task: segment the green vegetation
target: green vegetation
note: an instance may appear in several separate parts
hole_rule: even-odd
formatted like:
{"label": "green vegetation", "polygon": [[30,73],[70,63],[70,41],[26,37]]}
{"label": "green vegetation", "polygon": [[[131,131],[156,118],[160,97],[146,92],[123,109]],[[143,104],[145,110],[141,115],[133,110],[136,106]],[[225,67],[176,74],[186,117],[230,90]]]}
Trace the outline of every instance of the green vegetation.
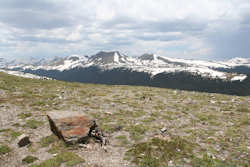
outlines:
{"label": "green vegetation", "polygon": [[28,113],[22,112],[24,113],[20,113],[18,116],[19,118],[24,119],[28,118],[32,116],[32,113]]}
{"label": "green vegetation", "polygon": [[43,125],[43,122],[42,121],[38,121],[33,119],[29,119],[31,120],[28,120],[24,126],[27,127],[31,128],[32,129],[37,129],[38,127]]}
{"label": "green vegetation", "polygon": [[65,152],[58,154],[56,157],[46,160],[38,165],[32,165],[29,167],[58,167],[62,164],[64,163],[66,167],[72,166],[85,162],[83,159],[76,154],[71,152]]}
{"label": "green vegetation", "polygon": [[120,141],[119,142],[121,146],[125,146],[129,144],[129,142],[126,136],[124,135],[119,135],[121,136],[117,136],[116,139]]}
{"label": "green vegetation", "polygon": [[22,132],[13,131],[12,130],[10,134],[13,139],[17,138],[18,136],[22,135]]}
{"label": "green vegetation", "polygon": [[55,135],[49,135],[51,136],[47,136],[41,139],[40,142],[41,147],[47,147],[51,144],[55,142],[56,142],[57,138]]}
{"label": "green vegetation", "polygon": [[5,133],[6,136],[10,136],[12,138],[10,139],[15,139],[22,134],[22,132],[11,130],[13,129],[2,129],[1,128],[0,133]]}
{"label": "green vegetation", "polygon": [[138,140],[142,139],[143,137],[143,136],[147,130],[147,128],[143,125],[132,125],[128,127],[126,129],[124,129],[130,133],[130,138],[137,141]]}
{"label": "green vegetation", "polygon": [[9,153],[11,150],[9,146],[5,145],[0,145],[0,155],[3,154]]}
{"label": "green vegetation", "polygon": [[38,161],[38,158],[33,156],[29,156],[31,155],[27,156],[23,159],[22,158],[22,163],[25,164],[29,164],[35,162],[37,159]]}
{"label": "green vegetation", "polygon": [[53,154],[63,152],[71,149],[72,148],[74,147],[70,145],[66,145],[63,141],[59,140],[56,140],[58,141],[54,142],[48,151],[49,153]]}
{"label": "green vegetation", "polygon": [[154,138],[150,141],[136,144],[126,153],[127,157],[125,158],[129,159],[133,159],[131,160],[136,164],[141,167],[164,167],[168,165],[167,162],[171,160],[178,160],[185,157],[190,157],[192,154],[193,149],[194,145],[179,137],[174,137],[171,141],[163,140],[158,138]]}
{"label": "green vegetation", "polygon": [[204,154],[202,158],[193,157],[192,159],[192,163],[191,161],[193,167],[236,167],[236,165],[229,163],[224,162],[220,160],[213,158],[212,157],[207,155],[208,154]]}
{"label": "green vegetation", "polygon": [[246,113],[250,113],[250,109],[249,109],[245,107],[240,107],[242,108],[238,108],[237,111],[239,112]]}
{"label": "green vegetation", "polygon": [[3,132],[8,132],[12,129],[0,129],[0,133]]}

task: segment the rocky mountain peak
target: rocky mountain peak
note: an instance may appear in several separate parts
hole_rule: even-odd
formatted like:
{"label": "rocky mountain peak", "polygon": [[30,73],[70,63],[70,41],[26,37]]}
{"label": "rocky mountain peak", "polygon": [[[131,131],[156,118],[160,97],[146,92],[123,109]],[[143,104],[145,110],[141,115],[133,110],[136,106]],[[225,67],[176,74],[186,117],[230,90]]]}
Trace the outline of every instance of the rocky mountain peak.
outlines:
{"label": "rocky mountain peak", "polygon": [[126,61],[126,56],[121,54],[117,51],[113,51],[109,52],[101,51],[102,52],[98,52],[95,56],[94,54],[91,58],[90,56],[90,61],[97,64],[110,64],[114,63],[116,64],[125,63]]}
{"label": "rocky mountain peak", "polygon": [[154,54],[150,54],[146,53],[137,58],[140,60],[147,60],[152,61],[157,59],[156,55]]}

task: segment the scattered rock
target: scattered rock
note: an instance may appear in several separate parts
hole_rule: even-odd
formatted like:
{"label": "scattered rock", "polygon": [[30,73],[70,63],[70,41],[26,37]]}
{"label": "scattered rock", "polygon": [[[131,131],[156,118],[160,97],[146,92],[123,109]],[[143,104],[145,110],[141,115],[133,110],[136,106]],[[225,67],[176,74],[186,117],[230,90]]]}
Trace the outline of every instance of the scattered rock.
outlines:
{"label": "scattered rock", "polygon": [[99,129],[96,125],[95,129],[92,130],[90,134],[91,136],[92,137],[93,137],[100,141],[102,145],[103,143],[105,146],[108,142],[107,139],[106,139],[104,134],[101,129]]}
{"label": "scattered rock", "polygon": [[210,100],[211,105],[212,104],[215,104],[217,102],[213,100]]}
{"label": "scattered rock", "polygon": [[103,144],[106,144],[103,133],[102,132],[98,127],[95,121],[84,114],[83,113],[75,112],[69,112],[62,111],[58,112],[51,112],[47,115],[49,122],[51,131],[60,139],[64,141],[65,143],[69,144],[86,143],[89,139],[90,137],[94,137],[98,140]]}
{"label": "scattered rock", "polygon": [[111,112],[105,112],[105,114],[110,115],[114,114]]}
{"label": "scattered rock", "polygon": [[114,131],[119,131],[123,129],[123,127],[119,125],[117,125],[114,127]]}
{"label": "scattered rock", "polygon": [[162,127],[164,128],[160,129],[161,133],[163,133],[167,132],[167,128],[166,127]]}
{"label": "scattered rock", "polygon": [[31,143],[31,142],[28,136],[24,134],[18,137],[18,145],[19,147],[23,147]]}
{"label": "scattered rock", "polygon": [[78,146],[81,148],[87,148],[87,145],[85,144],[80,143]]}

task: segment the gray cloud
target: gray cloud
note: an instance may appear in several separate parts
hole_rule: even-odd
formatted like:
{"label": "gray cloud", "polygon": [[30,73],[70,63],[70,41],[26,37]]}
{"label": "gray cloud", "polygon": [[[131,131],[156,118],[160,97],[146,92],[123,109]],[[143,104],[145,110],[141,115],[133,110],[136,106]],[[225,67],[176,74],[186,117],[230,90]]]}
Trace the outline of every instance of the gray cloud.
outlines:
{"label": "gray cloud", "polygon": [[27,29],[49,29],[61,27],[65,27],[73,25],[73,22],[71,18],[66,15],[65,15],[64,11],[66,8],[59,4],[53,3],[52,1],[42,0],[27,0],[23,1],[17,0],[10,0],[6,1],[1,1],[0,4],[0,21],[2,22],[18,28]]}
{"label": "gray cloud", "polygon": [[214,59],[227,59],[237,57],[241,57],[250,58],[250,50],[249,46],[250,42],[250,29],[241,29],[236,32],[225,32],[215,33],[208,37],[208,44],[212,45],[213,47],[213,54],[210,56],[213,56]]}
{"label": "gray cloud", "polygon": [[225,29],[222,29],[215,31],[207,33],[206,44],[212,46],[213,50],[212,54],[209,56],[214,59],[222,59],[224,60],[236,57],[239,57],[250,58],[250,49],[249,45],[250,41],[250,13],[249,15],[245,15],[239,23],[235,25],[225,25]]}
{"label": "gray cloud", "polygon": [[219,59],[226,59],[234,57],[250,57],[250,49],[248,45],[250,41],[250,2],[247,0],[234,0],[230,1],[224,0],[219,1],[215,0],[203,1],[192,0],[188,1],[182,0],[178,1],[174,0],[145,1],[141,0],[135,1],[126,1],[118,0],[102,1],[96,0],[88,1],[76,0],[72,1],[62,0],[2,0],[0,4],[0,57],[28,57],[57,55],[57,56],[69,54],[91,54],[103,50],[120,50],[132,55],[141,54],[144,52],[154,52],[166,56],[186,58]]}

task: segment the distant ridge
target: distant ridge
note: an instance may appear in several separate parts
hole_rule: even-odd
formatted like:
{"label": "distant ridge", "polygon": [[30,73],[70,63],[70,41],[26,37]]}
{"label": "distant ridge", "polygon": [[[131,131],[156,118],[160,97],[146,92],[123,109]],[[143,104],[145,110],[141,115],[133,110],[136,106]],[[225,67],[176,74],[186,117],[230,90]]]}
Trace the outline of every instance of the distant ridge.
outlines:
{"label": "distant ridge", "polygon": [[9,70],[25,72],[60,80],[79,82],[90,83],[115,84],[124,85],[143,85],[179,89],[199,91],[230,94],[241,95],[250,95],[250,84],[249,80],[250,72],[250,59],[238,58],[223,62],[206,61],[198,60],[189,60],[165,57],[147,53],[137,57],[131,57],[121,53],[118,51],[104,52],[106,51],[101,51],[96,54],[91,56],[71,55],[66,57],[49,60],[42,59],[37,61],[33,60],[27,64],[19,63],[21,64],[2,63],[2,68]]}

